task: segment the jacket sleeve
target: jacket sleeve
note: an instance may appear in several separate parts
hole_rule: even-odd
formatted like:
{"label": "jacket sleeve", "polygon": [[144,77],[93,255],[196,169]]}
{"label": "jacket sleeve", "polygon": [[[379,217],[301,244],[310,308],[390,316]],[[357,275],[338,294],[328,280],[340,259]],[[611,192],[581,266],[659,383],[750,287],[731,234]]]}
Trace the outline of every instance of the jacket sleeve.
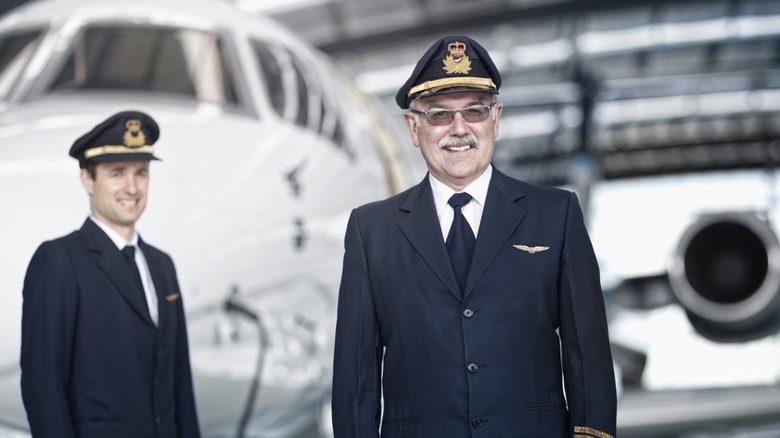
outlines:
{"label": "jacket sleeve", "polygon": [[575,437],[592,437],[607,438],[616,435],[616,385],[610,347],[603,295],[600,284],[599,269],[592,245],[586,230],[577,197],[572,193],[569,199],[559,282],[560,300],[560,333],[562,345],[564,379],[567,401],[571,417],[571,434]]}
{"label": "jacket sleeve", "polygon": [[32,435],[38,438],[54,437],[61,438],[75,437],[67,393],[72,353],[70,347],[73,342],[76,313],[79,298],[77,282],[71,261],[62,245],[55,242],[46,242],[38,248],[29,265],[23,287],[22,339],[20,359],[22,396]]}
{"label": "jacket sleeve", "polygon": [[[176,319],[177,323],[174,358],[175,392],[177,435],[182,438],[197,438],[201,436],[197,412],[193,383],[190,360],[187,328],[183,303],[183,296],[176,301]],[[168,269],[172,274],[172,278],[175,283],[175,290],[181,294],[173,261],[166,255],[166,260],[169,265]]]}
{"label": "jacket sleeve", "polygon": [[345,240],[345,251],[338,303],[334,356],[334,369],[332,403],[332,417],[335,438],[363,438],[378,437],[381,408],[381,363],[383,351],[379,338],[379,332],[370,283],[368,266],[357,211],[353,211],[348,223]]}

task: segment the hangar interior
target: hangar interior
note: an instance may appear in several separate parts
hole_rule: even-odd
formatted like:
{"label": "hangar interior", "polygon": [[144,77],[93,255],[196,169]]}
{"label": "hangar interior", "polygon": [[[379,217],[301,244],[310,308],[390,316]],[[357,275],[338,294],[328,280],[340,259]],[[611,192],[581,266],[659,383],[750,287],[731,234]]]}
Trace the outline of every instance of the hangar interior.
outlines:
{"label": "hangar interior", "polygon": [[513,176],[545,184],[587,184],[591,178],[617,178],[716,169],[775,165],[780,158],[780,145],[776,142],[780,129],[780,3],[770,0],[668,1],[619,2],[615,1],[495,0],[476,2],[457,0],[337,0],[288,2],[281,6],[250,0],[236,0],[237,6],[274,17],[336,59],[356,77],[362,89],[379,97],[395,115],[400,113],[392,98],[420,56],[435,39],[447,34],[465,34],[473,37],[489,50],[503,75],[501,98],[505,111],[494,164]]}
{"label": "hangar interior", "polygon": [[[240,7],[273,16],[340,62],[356,79],[361,89],[376,96],[396,119],[403,139],[406,134],[394,96],[421,54],[439,37],[450,34],[470,35],[491,53],[502,75],[501,99],[505,107],[493,164],[507,174],[532,182],[576,189],[587,214],[590,189],[597,183],[676,178],[721,172],[758,171],[773,176],[780,161],[780,2],[769,0],[664,1],[490,0],[475,2],[460,0],[339,0],[306,1],[277,7],[250,0],[235,0]],[[613,355],[621,367],[625,394],[618,417],[622,436],[682,436],[680,430],[704,430],[700,436],[776,436],[780,424],[772,410],[778,395],[778,385],[697,391],[640,391],[643,370],[650,357],[614,346]],[[627,279],[607,297],[620,307],[650,311],[678,302],[668,276]],[[767,331],[740,337],[715,323],[716,333],[703,336],[726,348],[767,336]],[[756,284],[773,276],[778,267],[768,266],[761,275],[737,286],[741,299],[753,293]],[[712,269],[698,280],[713,286],[721,280]],[[767,239],[756,255],[762,260],[774,243]],[[721,412],[732,426],[723,426],[714,412]],[[723,235],[701,235],[703,240],[719,241]],[[710,297],[728,304],[733,297]],[[687,309],[688,317],[695,321],[696,310]],[[777,357],[776,347],[768,348],[770,356]],[[672,358],[682,365],[686,357]],[[722,381],[712,386],[729,386]]]}
{"label": "hangar interior", "polygon": [[[763,171],[777,182],[780,157],[780,3],[776,0],[669,0],[623,2],[615,0],[328,0],[214,0],[230,2],[248,12],[271,16],[339,62],[355,79],[359,87],[384,105],[401,139],[408,141],[394,95],[430,43],[447,34],[468,34],[488,49],[502,73],[501,100],[505,107],[493,163],[505,173],[527,181],[575,188],[587,213],[589,189],[600,182],[617,182],[742,170]],[[621,368],[622,389],[638,396],[623,398],[620,413],[621,436],[681,436],[671,432],[659,435],[659,427],[686,429],[692,423],[708,429],[719,414],[740,426],[762,424],[750,435],[733,428],[696,436],[776,436],[780,426],[780,385],[740,388],[727,393],[715,388],[697,392],[666,392],[658,396],[639,392],[648,357],[637,351],[615,347],[613,354]],[[607,294],[609,302],[623,309],[653,310],[675,302],[668,275],[627,279]],[[769,336],[779,342],[780,310],[758,331],[729,333],[721,322],[698,318],[715,341],[728,347]],[[722,222],[755,241],[759,258],[766,257],[779,221],[777,188],[768,204],[775,210],[775,231],[762,222],[754,228],[742,226],[753,222]],[[780,267],[765,262],[763,270],[735,288],[749,295],[767,278],[780,276]],[[774,375],[780,375],[780,356],[776,349],[762,359],[775,366]],[[703,272],[698,282],[713,285],[721,278]],[[731,305],[743,297],[708,297]],[[721,248],[704,245],[701,259]],[[773,304],[780,302],[780,288],[769,292]],[[696,235],[716,242],[721,235]],[[743,260],[752,265],[754,252]],[[22,2],[9,0],[2,7]],[[750,374],[738,368],[735,374]]]}

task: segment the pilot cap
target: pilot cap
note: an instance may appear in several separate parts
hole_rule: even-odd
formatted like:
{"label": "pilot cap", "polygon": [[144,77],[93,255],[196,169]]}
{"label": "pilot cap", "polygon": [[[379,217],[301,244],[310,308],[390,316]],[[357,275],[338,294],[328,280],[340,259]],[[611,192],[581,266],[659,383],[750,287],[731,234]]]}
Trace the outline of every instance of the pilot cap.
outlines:
{"label": "pilot cap", "polygon": [[429,48],[418,62],[410,77],[398,92],[395,99],[397,104],[403,109],[407,109],[413,99],[454,92],[479,91],[497,94],[501,83],[501,78],[497,68],[485,49],[477,42],[466,36],[447,36],[437,41]]}
{"label": "pilot cap", "polygon": [[154,144],[159,137],[159,128],[156,122],[148,115],[142,112],[134,111],[124,111],[110,117],[76,140],[71,147],[69,155],[79,160],[80,168],[85,168],[88,162],[100,163],[124,161],[141,161],[160,160],[154,156]]}

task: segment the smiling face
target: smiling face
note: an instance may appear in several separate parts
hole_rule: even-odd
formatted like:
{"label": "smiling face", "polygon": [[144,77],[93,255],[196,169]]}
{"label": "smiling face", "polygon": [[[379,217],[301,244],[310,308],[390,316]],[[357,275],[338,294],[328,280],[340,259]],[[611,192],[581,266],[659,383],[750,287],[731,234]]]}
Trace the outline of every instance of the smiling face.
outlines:
{"label": "smiling face", "polygon": [[81,169],[81,181],[89,195],[92,212],[94,216],[124,237],[129,240],[134,230],[134,225],[144,211],[147,200],[149,177],[149,161],[127,161],[121,162],[96,164],[94,179],[88,169]]}
{"label": "smiling face", "polygon": [[[459,192],[482,174],[488,166],[492,157],[494,143],[499,131],[499,120],[502,109],[501,103],[496,103],[485,121],[471,123],[466,121],[462,113],[456,113],[454,119],[448,125],[434,126],[429,123],[424,116],[408,112],[404,114],[405,121],[409,129],[413,144],[420,149],[431,175],[454,190]],[[460,109],[480,105],[490,105],[493,101],[492,94],[480,92],[458,92],[424,98],[413,102],[410,108],[417,111],[424,112],[433,109]]]}

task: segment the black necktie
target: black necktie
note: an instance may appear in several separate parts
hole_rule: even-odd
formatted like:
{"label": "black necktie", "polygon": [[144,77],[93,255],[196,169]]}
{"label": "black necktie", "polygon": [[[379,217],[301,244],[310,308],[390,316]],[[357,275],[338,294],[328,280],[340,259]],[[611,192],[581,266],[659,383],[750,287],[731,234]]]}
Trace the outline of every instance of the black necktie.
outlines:
{"label": "black necktie", "polygon": [[137,285],[141,291],[144,295],[144,302],[145,300],[145,295],[140,273],[135,260],[135,247],[132,245],[127,245],[121,251],[125,257],[129,265],[132,272]]}
{"label": "black necktie", "polygon": [[462,213],[461,208],[470,202],[472,198],[468,193],[456,193],[450,198],[448,202],[454,209],[454,215],[452,225],[448,234],[446,242],[446,246],[450,256],[451,263],[460,287],[462,293],[464,291],[467,277],[475,244],[475,238],[472,230]]}

